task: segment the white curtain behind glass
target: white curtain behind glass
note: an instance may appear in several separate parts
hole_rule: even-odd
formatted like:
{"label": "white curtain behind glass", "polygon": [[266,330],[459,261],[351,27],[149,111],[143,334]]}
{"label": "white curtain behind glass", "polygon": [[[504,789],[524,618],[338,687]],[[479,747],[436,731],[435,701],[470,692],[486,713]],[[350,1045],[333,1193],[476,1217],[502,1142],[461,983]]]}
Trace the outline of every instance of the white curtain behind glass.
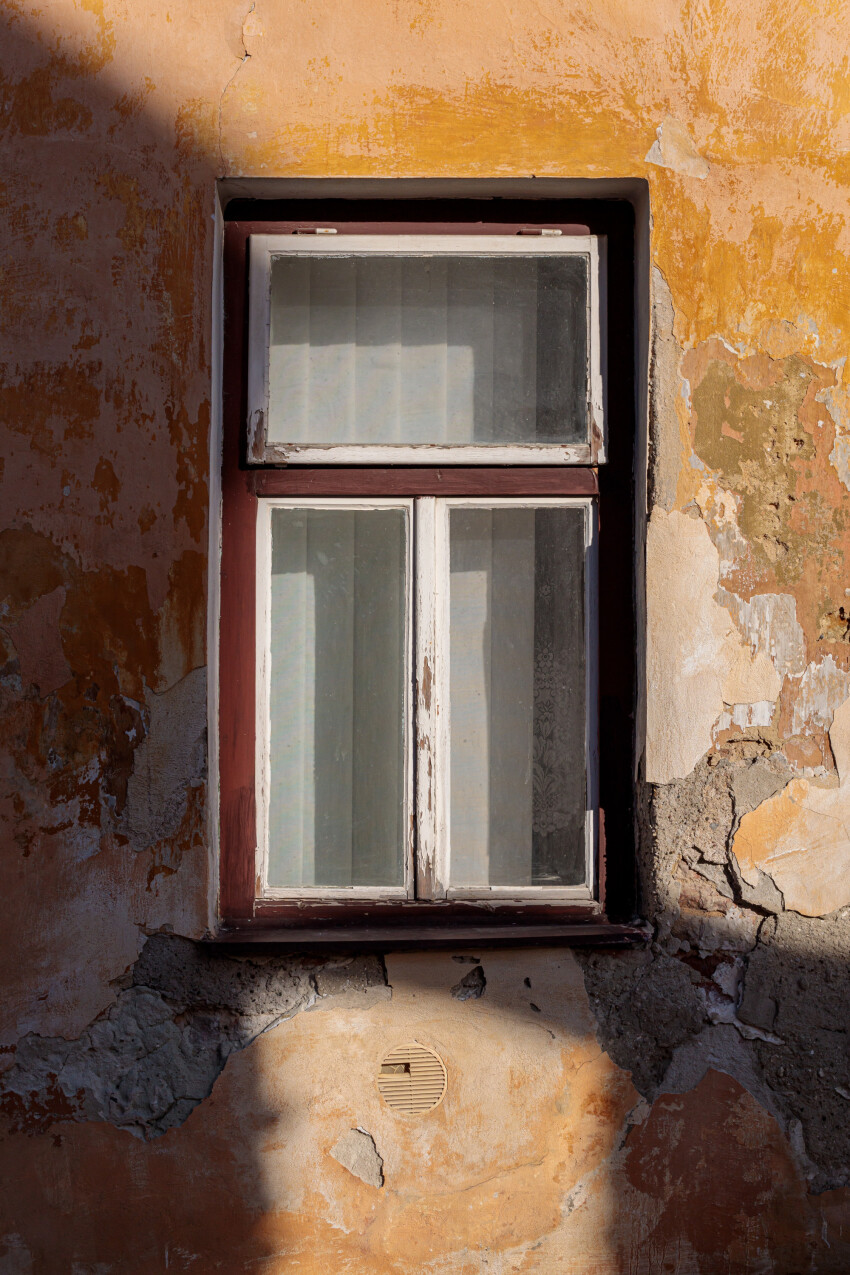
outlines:
{"label": "white curtain behind glass", "polygon": [[587,265],[584,257],[415,257],[282,255],[272,259],[268,438],[271,443],[356,444],[496,444],[573,441],[586,435],[586,313]]}
{"label": "white curtain behind glass", "polygon": [[452,885],[576,885],[585,879],[586,772],[585,763],[586,687],[584,616],[585,513],[579,508],[453,508],[450,512],[450,872]]}
{"label": "white curtain behind glass", "polygon": [[534,585],[535,546],[533,509],[477,509],[452,509],[450,525],[451,562],[450,615],[451,793],[451,877],[454,884],[532,884],[532,742],[534,699]]}
{"label": "white curtain behind glass", "polygon": [[405,584],[405,516],[403,510],[336,511],[275,509],[272,515],[272,567],[270,613],[270,761],[268,885],[272,886],[401,884],[403,872],[403,776]]}

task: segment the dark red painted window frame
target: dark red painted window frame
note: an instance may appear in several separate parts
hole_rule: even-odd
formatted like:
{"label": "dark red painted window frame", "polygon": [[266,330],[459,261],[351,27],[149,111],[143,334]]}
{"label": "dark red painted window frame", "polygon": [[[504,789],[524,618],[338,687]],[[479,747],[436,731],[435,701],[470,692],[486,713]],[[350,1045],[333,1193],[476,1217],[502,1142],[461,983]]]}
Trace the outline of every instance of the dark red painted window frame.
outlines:
{"label": "dark red painted window frame", "polygon": [[[236,941],[288,943],[303,947],[337,945],[366,949],[473,941],[526,943],[621,944],[635,941],[642,933],[627,922],[634,909],[634,727],[636,643],[634,592],[634,214],[626,201],[460,200],[233,202],[225,213],[222,518],[219,664],[220,938]],[[259,499],[276,495],[370,495],[594,495],[599,497],[599,629],[600,831],[597,902],[549,905],[454,901],[269,901],[260,899],[256,870],[255,733],[256,583],[256,520]],[[608,386],[607,395],[608,462],[597,469],[589,466],[311,466],[261,467],[247,463],[247,244],[252,233],[287,233],[321,226],[338,227],[348,233],[404,233],[503,234],[541,226],[558,228],[565,234],[604,234],[608,241]]]}

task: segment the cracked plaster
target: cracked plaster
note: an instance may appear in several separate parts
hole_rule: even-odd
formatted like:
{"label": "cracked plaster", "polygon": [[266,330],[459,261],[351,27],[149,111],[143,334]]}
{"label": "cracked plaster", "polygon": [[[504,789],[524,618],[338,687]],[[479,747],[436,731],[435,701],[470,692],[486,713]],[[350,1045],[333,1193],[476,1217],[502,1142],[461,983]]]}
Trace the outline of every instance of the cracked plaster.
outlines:
{"label": "cracked plaster", "polygon": [[646,779],[652,783],[666,783],[689,774],[712,745],[713,732],[727,706],[752,706],[765,701],[772,705],[778,697],[782,681],[768,656],[759,651],[754,655],[735,626],[728,611],[714,599],[719,580],[719,555],[702,520],[675,511],[667,515],[656,507],[650,521],[647,538],[647,570],[649,582],[647,605],[647,703]]}
{"label": "cracked plaster", "polygon": [[280,1023],[330,997],[335,1003],[348,992],[361,1008],[390,995],[380,962],[373,957],[317,963],[304,958],[236,958],[219,955],[181,938],[157,934],[148,939],[115,1003],[75,1040],[28,1035],[20,1039],[0,1075],[0,1107],[16,1127],[48,1127],[58,1119],[106,1121],[137,1136],[154,1138],[181,1124],[208,1095],[230,1055]]}
{"label": "cracked plaster", "polygon": [[645,158],[647,163],[656,164],[685,176],[705,180],[710,173],[710,164],[698,152],[684,124],[668,114],[657,128],[655,140]]}
{"label": "cracked plaster", "polygon": [[810,916],[825,916],[850,903],[850,698],[835,713],[829,735],[838,776],[821,779],[798,778],[744,817],[731,846],[742,878],[752,886],[756,884],[759,872],[768,875],[782,894],[786,908]]}
{"label": "cracked plaster", "polygon": [[[742,875],[728,848],[739,822],[794,776],[838,800],[814,775],[833,769],[826,732],[847,696],[847,643],[843,636],[847,405],[839,374],[846,351],[848,252],[843,156],[850,138],[840,97],[846,21],[840,6],[735,8],[682,21],[681,5],[622,3],[588,13],[476,14],[441,1],[429,6],[303,10],[264,0],[263,19],[210,6],[200,24],[188,14],[62,0],[42,12],[7,4],[4,95],[9,223],[3,246],[8,348],[1,403],[10,442],[2,478],[13,535],[44,536],[66,556],[46,563],[34,538],[20,545],[3,645],[3,691],[11,759],[2,794],[10,828],[2,888],[9,905],[8,1035],[52,1109],[49,1135],[10,1137],[2,1260],[10,1270],[120,1270],[131,1250],[145,1269],[290,1264],[374,1273],[396,1269],[565,1271],[641,1269],[664,1254],[682,1275],[711,1272],[716,1247],[742,1272],[850,1269],[846,1215],[846,955],[841,914],[819,920],[784,911],[782,893],[755,863]],[[456,1003],[457,969],[405,958],[396,964],[405,1010],[398,1018],[385,986],[351,987],[337,965],[320,966],[336,988],[261,1035],[236,1001],[245,966],[221,959],[221,986],[153,970],[145,928],[201,933],[208,888],[196,668],[205,662],[206,491],[212,190],[214,175],[559,175],[587,176],[645,173],[649,184],[654,281],[653,500],[677,525],[699,511],[718,554],[718,572],[697,529],[692,598],[665,575],[665,537],[653,537],[648,576],[653,612],[682,624],[688,675],[672,642],[652,670],[668,719],[656,714],[648,773],[665,781],[645,795],[647,838],[641,849],[642,910],[654,924],[655,948],[631,957],[582,957],[604,1043],[654,1099],[631,1109],[623,1078],[592,1041],[595,1023],[574,980],[517,956],[486,957],[487,995]],[[387,1127],[404,1208],[379,1215],[328,1175],[327,1148],[366,1097],[360,1082],[396,1030],[426,1030],[451,1042],[464,1100],[455,1110],[488,1145]],[[761,655],[785,678],[777,704],[754,696]],[[182,770],[186,802],[166,774],[149,785],[142,771],[158,757]],[[65,1074],[67,1094],[39,1069],[38,1049]],[[172,1118],[177,1122],[149,1143],[126,1135]],[[38,642],[10,633],[33,606]],[[138,984],[112,985],[142,947]],[[770,385],[785,378],[784,409],[777,422]],[[558,1054],[574,1081],[564,1110]],[[723,680],[737,661],[741,705]],[[174,1061],[158,1077],[151,1041]],[[709,350],[733,371],[703,369]],[[541,1115],[524,1144],[529,1102]],[[505,1016],[520,1027],[505,1047]]]}
{"label": "cracked plaster", "polygon": [[331,1148],[329,1154],[353,1175],[368,1185],[380,1188],[384,1185],[383,1168],[383,1161],[377,1150],[374,1140],[370,1134],[358,1128],[349,1130]]}

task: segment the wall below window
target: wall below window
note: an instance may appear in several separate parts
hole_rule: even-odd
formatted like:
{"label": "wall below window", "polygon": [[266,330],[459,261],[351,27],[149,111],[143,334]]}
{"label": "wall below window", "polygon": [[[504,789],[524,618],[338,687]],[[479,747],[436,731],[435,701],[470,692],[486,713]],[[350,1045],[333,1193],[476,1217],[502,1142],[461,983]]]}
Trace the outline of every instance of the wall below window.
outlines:
{"label": "wall below window", "polygon": [[[59,0],[45,8],[4,0],[3,311],[0,698],[4,985],[0,1093],[6,1185],[0,1205],[0,1271],[417,1273],[836,1272],[850,1269],[850,835],[850,524],[850,408],[844,383],[848,308],[846,21],[839,5],[769,4],[694,11],[681,3],[493,7],[482,2],[297,6],[278,0],[147,9],[106,0]],[[214,581],[218,548],[216,195],[302,179],[505,180],[508,192],[600,192],[650,200],[638,209],[651,310],[645,584],[647,680],[641,720],[639,907],[652,941],[633,953],[487,950],[355,958],[223,953],[204,945],[215,908],[215,783],[206,707],[215,672]],[[421,1117],[393,1113],[376,1086],[383,1057],[417,1040],[446,1064],[446,1097]]]}

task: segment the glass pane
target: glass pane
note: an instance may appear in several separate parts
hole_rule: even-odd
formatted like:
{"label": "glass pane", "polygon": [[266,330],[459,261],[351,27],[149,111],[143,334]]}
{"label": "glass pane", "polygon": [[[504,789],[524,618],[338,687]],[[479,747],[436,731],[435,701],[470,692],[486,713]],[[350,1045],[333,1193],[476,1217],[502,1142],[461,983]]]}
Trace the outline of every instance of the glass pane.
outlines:
{"label": "glass pane", "polygon": [[402,885],[404,877],[404,673],[407,513],[401,509],[357,510],[273,509],[272,514],[271,638],[270,661],[270,771],[268,883],[269,887]]}
{"label": "glass pane", "polygon": [[309,444],[461,444],[494,445],[583,442],[587,440],[588,362],[588,259],[585,255],[486,257],[285,256],[272,258],[268,441]]}
{"label": "glass pane", "polygon": [[585,882],[586,730],[584,561],[585,557],[585,511],[580,508],[455,508],[450,509],[450,877],[454,886],[569,886]]}

